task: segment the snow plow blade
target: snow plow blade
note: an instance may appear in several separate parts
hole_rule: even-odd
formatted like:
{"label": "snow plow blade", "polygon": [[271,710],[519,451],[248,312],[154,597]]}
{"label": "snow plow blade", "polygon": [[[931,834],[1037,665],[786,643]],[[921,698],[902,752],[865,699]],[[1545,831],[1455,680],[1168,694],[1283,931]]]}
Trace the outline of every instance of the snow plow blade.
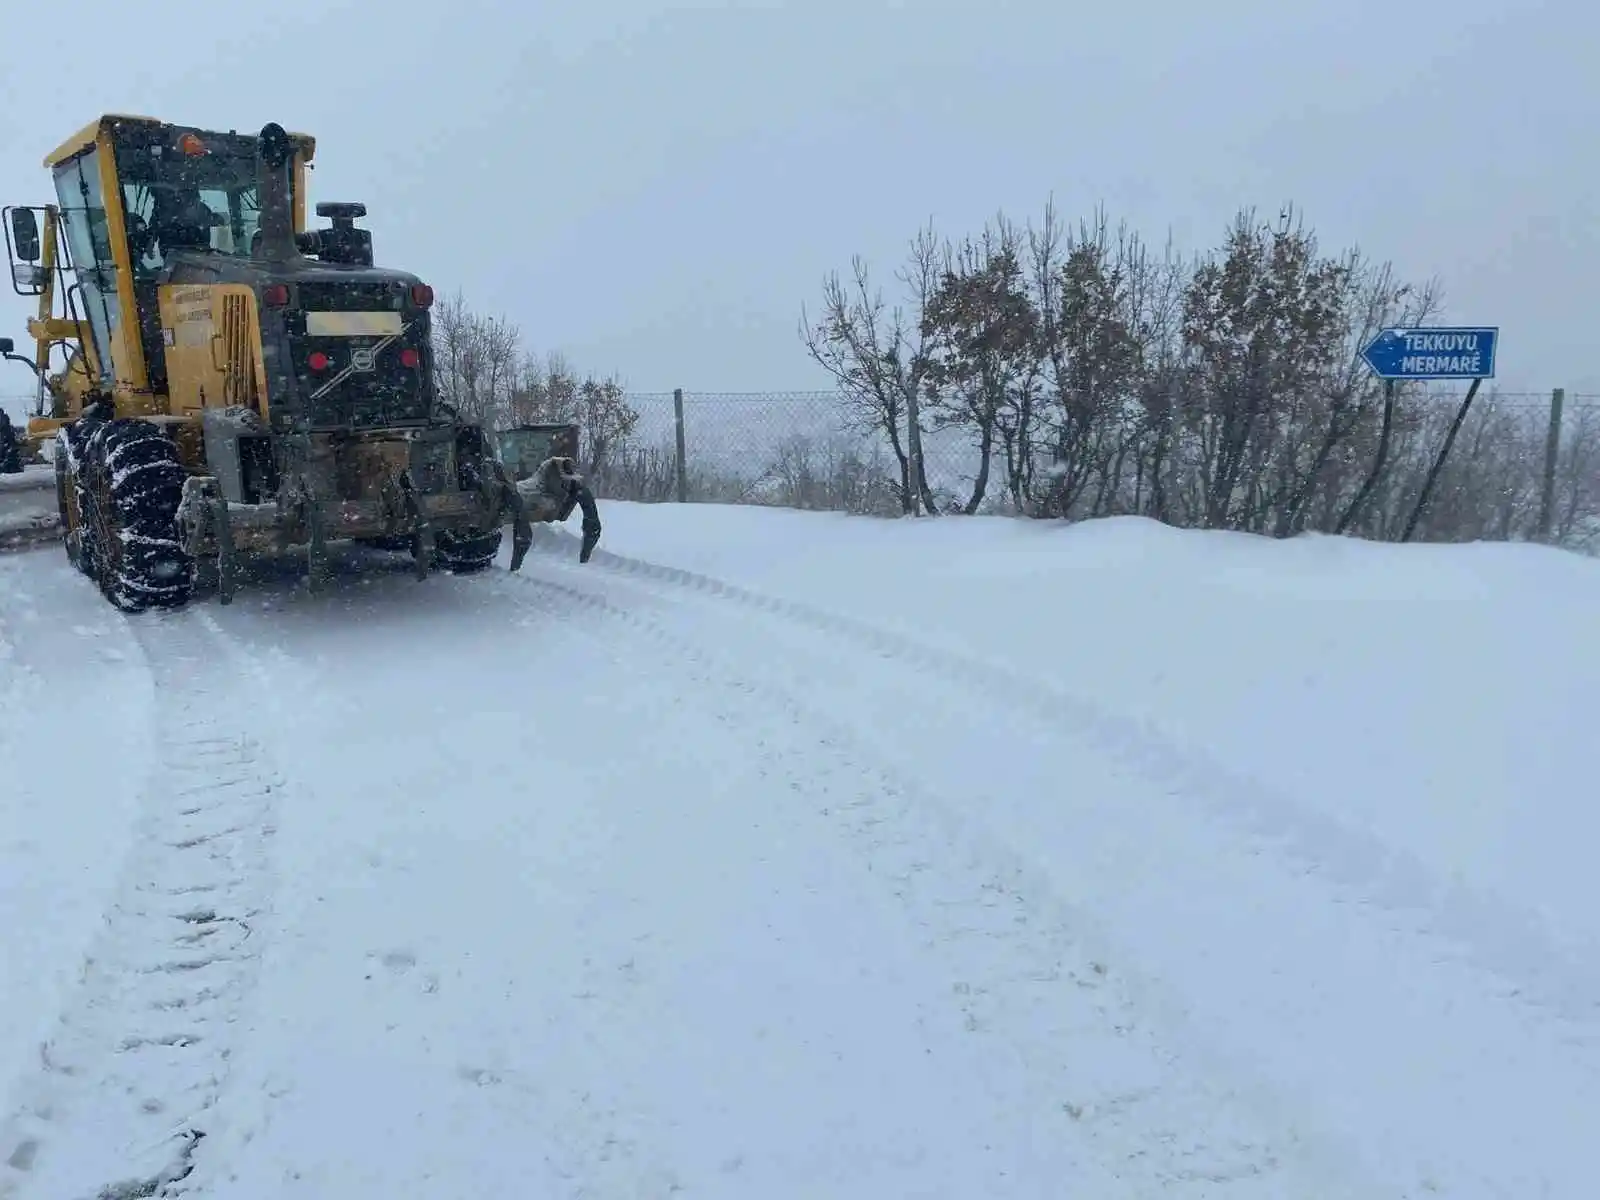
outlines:
{"label": "snow plow blade", "polygon": [[576,425],[561,423],[522,424],[496,433],[500,457],[510,475],[516,499],[512,500],[513,548],[510,570],[519,571],[532,541],[532,521],[564,523],[576,507],[582,511],[582,541],[578,561],[588,563],[603,531],[594,495],[577,469],[578,431]]}
{"label": "snow plow blade", "polygon": [[[602,531],[595,499],[571,455],[553,452],[577,445],[577,427],[571,424],[530,427],[500,432],[498,456],[485,444],[462,460],[472,486],[423,490],[404,459],[372,459],[376,470],[389,472],[367,500],[326,499],[300,487],[295,505],[247,503],[226,499],[222,482],[213,475],[192,475],[183,480],[176,521],[179,547],[189,561],[214,563],[220,602],[231,602],[241,557],[299,547],[307,554],[310,587],[317,591],[327,579],[327,544],[346,540],[411,553],[419,580],[438,566],[457,574],[485,569],[497,558],[506,524],[513,528],[512,571],[519,570],[532,543],[534,523],[564,522],[576,508],[583,513],[580,561],[588,561]],[[206,413],[205,422],[219,429],[228,416]]]}
{"label": "snow plow blade", "polygon": [[563,523],[577,506],[582,512],[582,539],[579,561],[587,564],[600,537],[602,529],[595,498],[570,458],[559,457],[546,460],[535,477],[517,481],[513,488],[516,499],[513,503],[513,551],[510,569],[514,572],[519,570],[532,541],[532,521]]}
{"label": "snow plow blade", "polygon": [[[510,523],[514,532],[511,571],[519,571],[531,546],[533,523],[565,522],[576,509],[581,515],[580,563],[589,561],[603,531],[596,500],[572,456],[560,452],[576,441],[575,427],[553,425],[502,431],[497,437],[508,461],[485,490],[499,495],[439,497],[402,494],[393,507],[369,514],[363,505],[347,502],[333,506],[316,506],[317,543],[345,539],[383,543],[415,550],[415,536],[436,544],[427,547],[430,559],[435,553],[439,524],[449,524],[463,501],[481,513],[486,506],[493,514],[488,523],[499,529]],[[216,479],[192,475],[185,483],[179,518],[183,547],[193,557],[215,558],[226,583],[232,583],[239,554],[313,540],[304,529],[288,529],[276,507],[223,502]],[[46,462],[26,466],[21,474],[0,474],[0,552],[23,550],[63,539],[54,467]],[[405,511],[412,529],[395,537],[396,509]],[[224,586],[222,599],[231,600],[232,587]]]}

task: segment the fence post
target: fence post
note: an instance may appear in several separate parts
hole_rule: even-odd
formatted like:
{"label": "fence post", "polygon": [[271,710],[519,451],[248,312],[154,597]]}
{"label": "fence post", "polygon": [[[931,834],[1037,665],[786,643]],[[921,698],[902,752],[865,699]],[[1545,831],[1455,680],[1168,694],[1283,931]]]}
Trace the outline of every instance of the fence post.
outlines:
{"label": "fence post", "polygon": [[1564,394],[1564,388],[1555,388],[1552,393],[1545,459],[1540,515],[1540,540],[1549,541],[1553,525],[1556,477],[1558,467]]}
{"label": "fence post", "polygon": [[920,426],[920,408],[917,388],[909,388],[906,393],[908,447],[910,462],[909,487],[910,495],[910,515],[915,516],[924,516],[922,484],[925,477]]}
{"label": "fence post", "polygon": [[683,389],[675,388],[673,395],[674,400],[676,459],[675,465],[676,475],[676,498],[678,503],[687,503],[686,445]]}

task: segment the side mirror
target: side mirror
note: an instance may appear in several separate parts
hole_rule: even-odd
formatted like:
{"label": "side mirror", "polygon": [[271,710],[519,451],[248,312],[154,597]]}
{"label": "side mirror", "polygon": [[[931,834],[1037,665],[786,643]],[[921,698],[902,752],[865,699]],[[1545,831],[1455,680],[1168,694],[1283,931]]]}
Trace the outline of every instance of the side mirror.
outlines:
{"label": "side mirror", "polygon": [[15,362],[27,366],[37,375],[41,374],[39,367],[28,356],[15,354],[15,342],[9,338],[0,338],[0,362]]}
{"label": "side mirror", "polygon": [[42,254],[41,240],[36,215],[31,208],[17,207],[10,210],[11,230],[16,255],[19,260],[25,263],[36,263],[40,261]]}

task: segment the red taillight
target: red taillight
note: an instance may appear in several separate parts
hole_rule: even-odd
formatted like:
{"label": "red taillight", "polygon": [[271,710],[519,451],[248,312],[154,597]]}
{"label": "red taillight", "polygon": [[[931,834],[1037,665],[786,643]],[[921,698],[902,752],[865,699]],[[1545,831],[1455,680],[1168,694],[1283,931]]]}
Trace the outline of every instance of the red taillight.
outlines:
{"label": "red taillight", "polygon": [[433,289],[428,285],[419,283],[412,285],[410,290],[411,300],[414,305],[421,308],[430,308],[434,299]]}
{"label": "red taillight", "polygon": [[313,372],[320,372],[325,370],[330,366],[331,360],[326,353],[319,351],[314,351],[307,357],[307,365]]}
{"label": "red taillight", "polygon": [[279,283],[265,286],[262,290],[262,300],[268,307],[285,307],[289,302],[289,289],[287,285]]}
{"label": "red taillight", "polygon": [[421,358],[420,353],[416,348],[408,347],[402,350],[400,354],[400,361],[403,366],[409,369],[414,369],[420,366]]}

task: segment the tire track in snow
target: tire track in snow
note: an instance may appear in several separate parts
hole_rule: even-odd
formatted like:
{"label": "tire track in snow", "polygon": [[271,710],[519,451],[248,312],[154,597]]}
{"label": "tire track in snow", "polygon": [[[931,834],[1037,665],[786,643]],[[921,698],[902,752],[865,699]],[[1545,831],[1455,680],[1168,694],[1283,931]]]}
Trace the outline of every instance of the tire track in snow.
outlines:
{"label": "tire track in snow", "polygon": [[[1558,1017],[1568,1024],[1567,1036],[1600,1050],[1600,946],[1561,947],[1534,915],[1461,880],[1443,880],[1414,855],[1341,821],[1216,760],[1199,746],[1185,744],[1150,721],[1126,717],[1046,681],[931,641],[812,605],[771,596],[714,577],[598,549],[586,570],[597,566],[641,584],[665,585],[683,599],[730,602],[746,610],[856,643],[862,649],[1019,712],[1049,727],[1076,731],[1143,778],[1200,801],[1232,827],[1271,846],[1275,854],[1328,881],[1359,906],[1382,908],[1438,943],[1441,956],[1470,962],[1505,982],[1500,994],[1541,1017]],[[563,530],[551,530],[532,550],[568,570],[567,549],[579,540]]]}
{"label": "tire track in snow", "polygon": [[[281,782],[243,723],[234,721],[209,694],[205,679],[218,648],[193,613],[128,621],[156,684],[155,765],[143,790],[136,839],[79,980],[33,1073],[19,1090],[20,1107],[0,1125],[0,1197],[77,1199],[172,1195],[181,1190],[195,1147],[205,1137],[207,1116],[228,1076],[235,1027],[254,984],[261,932],[273,889],[270,849]],[[87,724],[83,751],[93,754],[92,723]]]}
{"label": "tire track in snow", "polygon": [[[1258,1033],[1280,1038],[1262,1063],[1283,1097],[1306,1095],[1305,1115],[1360,1141],[1376,1171],[1404,1189],[1491,1196],[1512,1190],[1554,1195],[1577,1185],[1575,1151],[1584,1143],[1583,1114],[1600,1104],[1594,1025],[1586,1017],[1583,964],[1567,961],[1548,945],[1506,963],[1503,920],[1475,939],[1468,906],[1440,914],[1404,867],[1387,875],[1381,849],[1354,835],[1334,842],[1336,873],[1294,810],[1275,818],[1271,805],[1288,802],[1149,731],[1027,677],[872,625],[685,572],[611,556],[601,574],[557,559],[549,586],[589,595],[625,619],[652,605],[663,613],[700,608],[713,638],[737,638],[747,623],[773,664],[801,689],[856,701],[867,691],[881,708],[924,714],[955,742],[973,742],[972,722],[987,721],[994,746],[1022,741],[1021,765],[1049,754],[1062,774],[1075,753],[1116,759],[1146,785],[1131,797],[1138,815],[1097,812],[1093,803],[1040,819],[1037,799],[1010,842],[1037,855],[1064,843],[1039,840],[1031,825],[1085,842],[1068,846],[1075,892],[1092,878],[1122,910],[1122,930],[1152,941],[1143,929],[1161,911],[1201,941],[1153,938],[1158,969],[1177,951],[1189,979],[1212,992],[1207,1020],[1234,1036],[1224,1073],[1252,1075]],[[1205,922],[1231,923],[1252,918],[1266,942],[1205,944]],[[1207,973],[1265,984],[1264,994],[1233,988],[1231,1012]],[[1194,902],[1162,892],[1140,873],[1185,879]],[[1400,1094],[1373,1082],[1399,1065],[1418,1072]],[[839,639],[878,656],[886,671],[863,671],[863,656],[846,652]],[[1034,774],[1035,796],[1066,793],[1064,784]],[[1268,914],[1287,902],[1299,916],[1300,929]],[[1143,997],[1172,1014],[1158,987]],[[1384,1102],[1396,1105],[1393,1121],[1373,1116]],[[1109,775],[1100,784],[1120,800],[1123,789]],[[1024,723],[995,721],[990,711],[1007,711]],[[1319,1050],[1327,1038],[1356,1052]],[[1254,792],[1236,803],[1229,784]],[[1332,971],[1362,967],[1357,981]],[[1540,1096],[1542,1104],[1519,1103],[1518,1094]],[[928,763],[906,768],[928,779]]]}
{"label": "tire track in snow", "polygon": [[[657,1147],[628,1111],[627,1099],[595,1089],[572,1093],[534,1069],[509,1067],[497,1061],[484,1065],[470,1053],[440,1083],[445,1098],[452,1083],[479,1093],[479,1103],[497,1091],[515,1098],[511,1115],[517,1123],[538,1125],[530,1136],[562,1194],[576,1200],[607,1200],[616,1196],[677,1194],[679,1173],[669,1148]],[[275,1101],[305,1087],[302,1081],[254,1048],[237,1063],[238,1078],[219,1114],[226,1129],[196,1153],[196,1168],[189,1180],[198,1195],[229,1194],[240,1184],[239,1163],[249,1141],[268,1141],[267,1132],[278,1118],[273,1105],[261,1103],[261,1097]],[[274,634],[261,642],[236,618],[227,627],[210,611],[201,609],[196,617],[227,647],[239,670],[253,677],[264,710],[276,721],[291,720],[296,698],[329,690],[325,673],[345,669],[341,658],[292,649],[295,640]],[[273,972],[297,972],[301,934],[285,912],[283,934],[268,961]],[[578,982],[582,990],[603,994],[607,980],[598,960]],[[382,955],[384,971],[405,973],[417,966],[409,951]],[[340,564],[357,570],[368,556],[358,552]],[[542,1196],[545,1183],[531,1177],[522,1182]],[[417,587],[406,570],[399,588],[411,592]],[[603,1037],[605,1030],[580,1028],[578,1036]],[[434,587],[462,587],[461,583],[441,578]],[[440,1124],[448,1130],[450,1113],[439,1112]],[[447,1018],[435,1037],[449,1038]],[[491,1107],[481,1116],[491,1125],[496,1115]],[[336,620],[349,621],[350,613],[340,612]],[[260,1165],[246,1159],[245,1171]],[[448,620],[461,614],[434,614]],[[472,594],[469,581],[461,594]],[[439,986],[435,977],[425,990]]]}
{"label": "tire track in snow", "polygon": [[[1141,982],[1115,967],[1090,915],[1067,904],[1037,871],[948,802],[891,765],[843,722],[802,701],[769,671],[756,672],[651,618],[641,607],[624,607],[592,588],[528,572],[495,583],[506,594],[561,620],[575,621],[574,608],[601,613],[678,659],[690,691],[685,702],[744,734],[779,762],[788,777],[813,779],[831,803],[809,813],[851,844],[858,860],[894,897],[918,931],[922,951],[945,965],[952,987],[943,1000],[958,1010],[968,1032],[996,1045],[996,1095],[1015,1105],[1026,1091],[1041,1135],[1082,1143],[1106,1174],[1087,1189],[1094,1194],[1195,1196],[1378,1195],[1341,1149],[1302,1138],[1268,1097],[1222,1085],[1219,1064],[1164,1043],[1160,1034],[1173,1013]],[[810,738],[787,737],[768,723],[813,731]],[[729,688],[740,703],[717,705]],[[788,654],[772,655],[788,671]],[[572,580],[592,570],[571,567]]]}
{"label": "tire track in snow", "polygon": [[[482,1087],[503,1087],[519,1094],[540,1121],[539,1139],[554,1151],[550,1161],[575,1198],[676,1192],[675,1148],[639,1118],[625,1079],[594,1088],[560,1095],[560,1080],[546,1082],[530,1071],[495,1068],[463,1071],[463,1077]],[[911,860],[904,865],[905,888],[917,893],[924,913],[921,934],[931,951],[953,958],[950,994],[929,996],[932,1004],[964,1009],[974,1033],[994,1015],[978,1011],[984,1003],[984,985],[967,982],[985,969],[984,942],[995,938],[994,959],[1008,962],[1007,928],[1016,920],[1002,884],[974,878],[969,896],[957,899],[927,889],[950,880],[945,874],[932,885],[920,885],[915,878],[929,864]],[[1143,1106],[1160,1088],[1147,1077],[1161,1068],[1147,1064],[1133,1048],[1097,1065],[1114,1082],[1098,1100],[1086,1095],[1094,1090],[1087,1064],[1065,1094],[1077,1097],[1078,1103],[1043,1095],[1033,1124],[1040,1139],[1076,1144],[1085,1125],[1103,1124],[1102,1144],[1128,1123],[1127,1109]],[[1205,1151],[1185,1144],[1187,1115],[1179,1113],[1162,1136],[1175,1144],[1166,1180],[1201,1187],[1199,1193],[1181,1185],[1174,1195],[1207,1194],[1204,1187],[1239,1175],[1263,1186],[1275,1182],[1271,1171],[1256,1179],[1261,1166],[1252,1156],[1258,1147],[1246,1146],[1243,1162],[1219,1162]],[[548,588],[513,586],[503,598],[538,615],[522,624],[541,628],[556,622],[602,652],[616,650],[615,627],[592,619],[599,611],[592,606],[574,608],[565,595]],[[1073,979],[1054,957],[1013,981],[1018,989],[1034,987],[1043,1005],[1065,988],[1081,989],[1088,999],[1074,999],[1075,1013],[1049,1019],[1072,1028],[1100,1006],[1106,980],[1085,962]],[[837,782],[838,812],[860,811],[860,837],[874,841],[876,794],[892,786],[849,757],[831,754],[819,772]],[[794,739],[779,728],[754,729],[748,721],[729,720],[731,734],[754,734],[754,758],[764,761],[775,791],[785,778],[815,778],[819,773],[818,763],[795,754]],[[1084,1164],[1090,1193],[1111,1198],[1148,1195],[1114,1178],[1133,1167],[1095,1175],[1093,1161]],[[274,649],[282,667],[302,673],[288,691],[297,694],[316,687],[317,673],[323,668]],[[647,672],[667,652],[669,662],[681,656],[643,627],[632,630],[646,650]],[[582,1008],[594,1008],[606,990],[598,962],[593,972],[584,972]],[[575,1012],[558,1010],[550,1015],[573,1025],[570,1037],[605,1037],[604,1027],[592,1028]],[[1135,1158],[1146,1152],[1146,1138],[1134,1136],[1114,1155],[1101,1148],[1103,1159]],[[745,710],[750,689],[735,688],[733,707],[715,715],[720,718]],[[702,680],[724,696],[730,686],[725,678],[705,673]],[[1014,1108],[1019,1101],[1014,1092],[998,1091],[996,1098]],[[1013,1070],[1026,1056],[1014,1052],[1000,1072]],[[894,848],[882,848],[876,866],[885,867]],[[714,708],[701,702],[690,709],[711,716]],[[1056,1080],[1039,1080],[1045,1092],[1055,1088]],[[972,1089],[981,1091],[985,1079],[973,1078]],[[802,746],[812,749],[815,738],[806,735]],[[479,581],[471,581],[463,589],[477,592]],[[919,1013],[906,1012],[907,1022],[919,1020]],[[1271,1189],[1243,1194],[1276,1195]],[[1137,1043],[1137,1030],[1126,1035]],[[967,916],[959,929],[952,923]],[[739,739],[748,748],[751,737]]]}
{"label": "tire track in snow", "polygon": [[[12,643],[11,660],[0,662],[0,760],[10,765],[0,776],[0,873],[18,867],[0,879],[0,906],[11,920],[3,922],[7,959],[0,973],[0,1009],[12,1027],[0,1030],[0,1119],[15,1105],[12,1089],[32,1076],[39,1048],[72,990],[84,956],[97,932],[132,841],[141,788],[151,768],[153,685],[127,620],[60,557],[36,551],[0,558],[1,624],[15,632],[0,637]],[[83,719],[85,695],[93,695],[95,755],[72,754],[77,728]],[[16,709],[8,713],[3,693],[12,691]]]}

